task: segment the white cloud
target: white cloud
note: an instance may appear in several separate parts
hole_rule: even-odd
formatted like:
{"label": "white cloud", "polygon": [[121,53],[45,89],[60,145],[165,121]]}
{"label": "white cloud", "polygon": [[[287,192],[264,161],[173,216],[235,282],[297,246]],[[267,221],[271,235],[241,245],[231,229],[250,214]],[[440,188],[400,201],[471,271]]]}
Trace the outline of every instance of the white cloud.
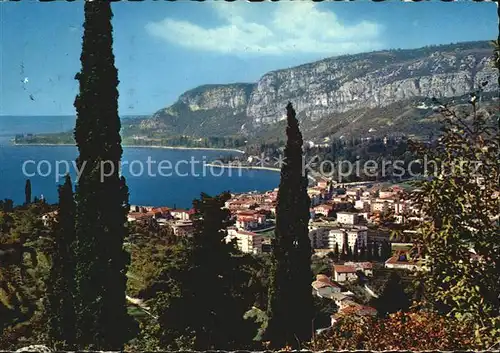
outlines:
{"label": "white cloud", "polygon": [[283,2],[259,6],[246,2],[221,3],[216,2],[212,3],[211,8],[221,20],[221,24],[214,27],[203,27],[192,22],[174,19],[169,17],[157,22],[151,22],[146,25],[147,32],[170,43],[194,50],[224,53],[274,55],[301,54],[320,54],[333,55],[374,50],[382,47],[381,33],[383,29],[379,23],[361,20],[354,24],[344,24],[333,11],[319,9],[317,4],[307,1],[300,2]]}

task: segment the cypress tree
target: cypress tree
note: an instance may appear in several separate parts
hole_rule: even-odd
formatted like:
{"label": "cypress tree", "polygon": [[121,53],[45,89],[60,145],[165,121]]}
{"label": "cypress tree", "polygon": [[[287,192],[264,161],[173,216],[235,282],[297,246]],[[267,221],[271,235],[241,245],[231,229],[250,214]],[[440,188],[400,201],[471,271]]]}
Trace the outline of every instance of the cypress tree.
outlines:
{"label": "cypress tree", "polygon": [[64,348],[71,349],[75,342],[75,327],[76,319],[74,303],[74,293],[75,289],[74,272],[75,267],[74,258],[75,226],[75,205],[71,180],[70,176],[66,175],[64,184],[58,187],[59,199],[57,218],[54,228],[54,247],[52,251],[52,262],[47,283],[47,304],[46,313],[48,316],[48,333],[50,341],[54,344],[63,344]]}
{"label": "cypress tree", "polygon": [[368,241],[367,243],[366,252],[366,258],[369,262],[370,261],[373,259],[373,243],[372,241]]}
{"label": "cypress tree", "polygon": [[30,179],[27,179],[25,185],[25,204],[27,205],[31,203],[31,196],[32,192],[31,187],[31,183]]}
{"label": "cypress tree", "polygon": [[74,134],[79,153],[77,160],[77,167],[83,170],[76,189],[76,254],[77,262],[76,271],[77,293],[77,340],[80,348],[107,350],[121,350],[123,346],[133,335],[133,321],[127,314],[125,293],[126,287],[126,271],[130,260],[128,255],[122,247],[126,233],[126,215],[128,211],[128,189],[124,179],[119,177],[119,164],[122,154],[120,131],[120,120],[118,114],[118,76],[114,63],[112,29],[111,21],[112,17],[111,3],[107,1],[86,1],[84,5],[85,20],[81,60],[81,70],[75,77],[79,82],[80,90],[74,102],[77,113],[77,120]]}
{"label": "cypress tree", "polygon": [[[176,248],[165,267],[156,281],[155,291],[162,292],[153,303],[153,310],[158,316],[159,330],[157,334],[159,345],[169,350],[190,349],[196,350],[219,349],[230,349],[246,347],[252,343],[254,325],[251,321],[244,320],[244,314],[253,303],[252,297],[246,292],[250,276],[243,270],[244,258],[238,254],[233,244],[225,241],[227,226],[232,224],[230,211],[224,207],[225,202],[231,198],[229,192],[213,197],[203,194],[199,200],[195,200],[193,204],[196,211],[194,222],[195,230],[192,238]],[[181,336],[192,343],[192,347],[180,346],[178,341]]]}
{"label": "cypress tree", "polygon": [[340,252],[338,243],[335,243],[334,252],[334,261],[337,262],[339,260]]}
{"label": "cypress tree", "polygon": [[347,251],[345,243],[344,243],[342,247],[341,252],[339,258],[340,261],[346,261],[347,259]]}
{"label": "cypress tree", "polygon": [[312,251],[308,235],[308,228],[310,200],[307,193],[307,175],[303,172],[302,163],[302,146],[303,142],[296,115],[291,103],[287,104],[287,141],[284,153],[285,163],[281,171],[281,177],[277,200],[275,237],[273,241],[273,247],[271,277],[269,293],[268,314],[269,319],[265,338],[270,341],[272,347],[281,348],[287,345],[298,348],[301,342],[309,341],[311,337],[311,322],[313,318],[313,300],[310,287],[313,276],[311,269],[311,255]]}
{"label": "cypress tree", "polygon": [[347,254],[346,252],[346,257],[349,261],[353,260],[353,252],[351,247],[348,243],[346,246]]}
{"label": "cypress tree", "polygon": [[367,259],[366,252],[366,247],[364,243],[363,243],[360,248],[359,254],[359,258],[363,261]]}

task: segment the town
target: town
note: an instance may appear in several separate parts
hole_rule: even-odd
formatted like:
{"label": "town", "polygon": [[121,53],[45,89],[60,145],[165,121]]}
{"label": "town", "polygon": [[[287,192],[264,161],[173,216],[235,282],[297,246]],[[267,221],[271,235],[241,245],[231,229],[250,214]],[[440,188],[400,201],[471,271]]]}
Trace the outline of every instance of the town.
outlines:
{"label": "town", "polygon": [[[359,300],[356,294],[349,290],[349,283],[363,281],[365,291],[368,297],[377,298],[378,296],[367,284],[376,270],[387,272],[401,270],[408,272],[423,270],[424,259],[416,252],[412,243],[406,241],[404,225],[410,222],[420,220],[420,215],[407,198],[408,192],[403,185],[359,182],[361,183],[340,184],[330,180],[319,178],[308,187],[308,194],[311,200],[309,230],[313,262],[318,261],[324,264],[329,270],[315,274],[316,280],[311,283],[313,295],[335,303],[337,311],[330,316],[332,327],[343,315],[360,316],[369,315],[374,316],[378,313],[374,307],[363,304],[367,300]],[[257,191],[235,194],[226,202],[225,207],[231,211],[233,225],[227,229],[226,242],[233,242],[241,252],[258,256],[266,256],[272,252],[272,241],[274,234],[278,188],[270,191],[262,192]],[[132,205],[128,217],[128,221],[136,224],[153,222],[161,227],[168,227],[176,237],[189,237],[194,230],[193,219],[195,213],[194,209],[178,209],[174,208]],[[399,235],[393,233],[399,230]]]}

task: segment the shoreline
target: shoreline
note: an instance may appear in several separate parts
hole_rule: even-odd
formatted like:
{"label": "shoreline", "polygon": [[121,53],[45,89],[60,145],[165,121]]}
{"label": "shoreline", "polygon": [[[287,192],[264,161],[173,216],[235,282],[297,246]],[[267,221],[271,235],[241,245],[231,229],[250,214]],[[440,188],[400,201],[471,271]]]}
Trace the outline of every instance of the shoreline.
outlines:
{"label": "shoreline", "polygon": [[[241,154],[245,154],[245,151],[236,149],[224,148],[195,147],[170,146],[166,146],[150,145],[152,146],[144,145],[122,145],[123,148],[144,148],[167,149],[191,150],[223,151],[232,152],[240,153]],[[14,146],[76,146],[75,144],[61,143],[13,143]]]}
{"label": "shoreline", "polygon": [[[208,167],[225,168],[229,169],[234,168],[238,168],[252,170],[267,170],[277,172],[281,172],[281,169],[279,168],[256,166],[235,165],[221,164],[206,163],[203,165]],[[313,176],[308,174],[308,179],[311,181],[316,182],[316,180]]]}
{"label": "shoreline", "polygon": [[237,165],[217,164],[209,163],[205,163],[204,166],[211,167],[232,169],[230,168],[239,169],[237,168],[253,170],[251,169],[258,170],[267,170],[277,172],[281,172],[281,169],[277,168],[270,167],[254,166]]}

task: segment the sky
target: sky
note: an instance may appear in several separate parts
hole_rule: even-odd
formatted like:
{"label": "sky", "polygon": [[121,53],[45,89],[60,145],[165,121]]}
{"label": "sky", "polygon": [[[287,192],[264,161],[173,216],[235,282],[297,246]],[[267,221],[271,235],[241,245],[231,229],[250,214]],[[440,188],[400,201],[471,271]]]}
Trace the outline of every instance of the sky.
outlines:
{"label": "sky", "polygon": [[[495,3],[464,1],[448,2],[410,2],[391,0],[380,2],[357,1],[351,2],[335,2],[287,1],[258,3],[213,1],[171,1],[113,2],[114,51],[119,75],[119,109],[121,115],[148,115],[173,103],[185,91],[204,84],[243,82],[255,82],[268,71],[290,67],[332,56],[395,48],[416,48],[428,45],[445,44],[467,41],[495,39],[498,33],[498,22]],[[18,2],[0,2],[0,115],[75,115],[73,102],[79,86],[73,76],[79,71],[83,17],[83,2],[78,0],[74,2],[58,1],[46,3],[30,0]]]}

